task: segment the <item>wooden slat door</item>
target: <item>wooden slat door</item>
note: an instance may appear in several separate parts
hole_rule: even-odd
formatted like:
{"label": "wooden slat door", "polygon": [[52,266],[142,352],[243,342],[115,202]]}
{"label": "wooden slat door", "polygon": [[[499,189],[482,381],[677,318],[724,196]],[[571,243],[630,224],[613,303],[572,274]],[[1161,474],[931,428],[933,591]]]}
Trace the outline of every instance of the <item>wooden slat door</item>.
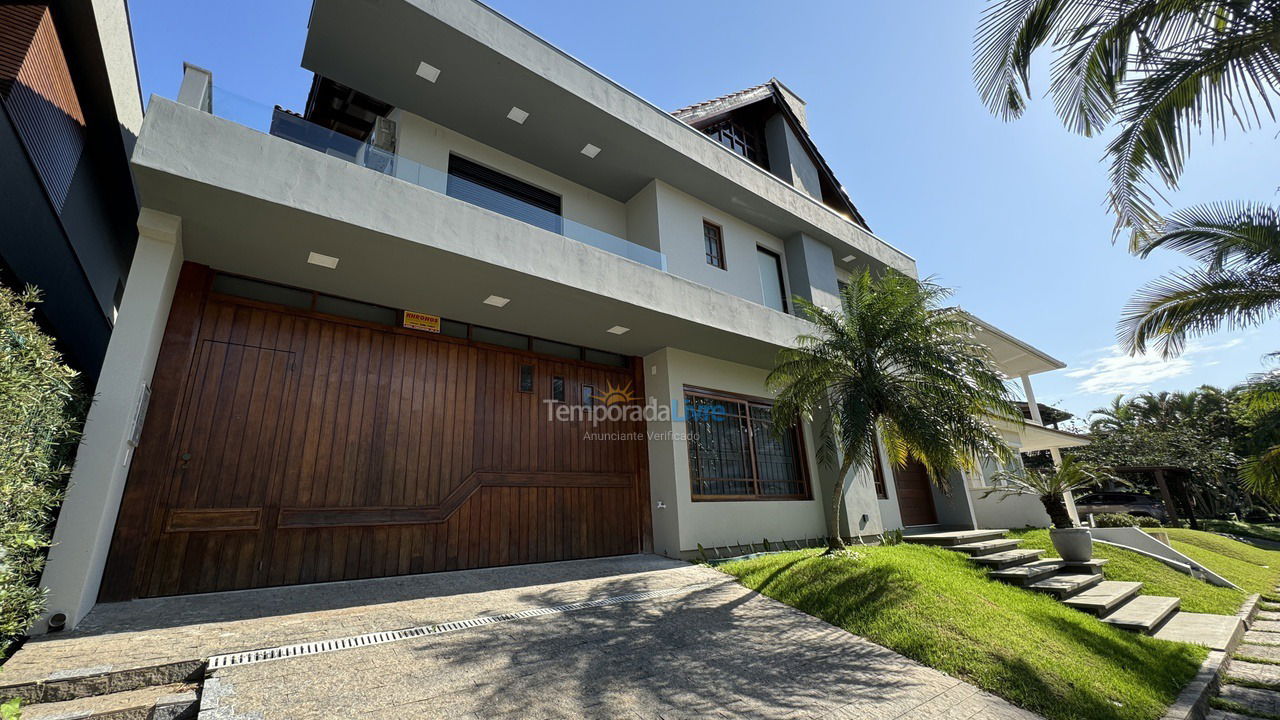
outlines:
{"label": "wooden slat door", "polygon": [[[639,378],[633,371],[547,357],[328,318],[207,294],[197,311],[173,312],[160,365],[152,410],[129,479],[100,597],[104,600],[316,582],[621,554],[642,550],[647,520],[642,421],[553,421],[547,406],[554,377],[562,380],[566,400],[577,403],[584,388],[628,387]],[[534,391],[520,391],[521,366],[533,367]]]}
{"label": "wooden slat door", "polygon": [[904,467],[895,467],[894,476],[901,518],[904,526],[928,525],[937,523],[937,518],[930,481],[925,467],[917,461],[912,460]]}
{"label": "wooden slat door", "polygon": [[[170,588],[182,593],[258,586],[262,560],[270,539],[265,519],[281,468],[280,450],[289,423],[288,408],[293,391],[294,353],[239,343],[203,340],[197,350],[167,489],[153,521],[162,529],[153,543],[157,563],[150,574],[149,595]],[[188,562],[204,568],[200,573],[186,572]]]}

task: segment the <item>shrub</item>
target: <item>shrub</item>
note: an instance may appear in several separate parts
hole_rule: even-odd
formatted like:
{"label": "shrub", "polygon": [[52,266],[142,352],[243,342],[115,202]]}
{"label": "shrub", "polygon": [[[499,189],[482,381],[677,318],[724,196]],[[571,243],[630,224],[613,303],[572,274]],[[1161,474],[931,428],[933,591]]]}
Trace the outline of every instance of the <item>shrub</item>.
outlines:
{"label": "shrub", "polygon": [[40,299],[34,288],[18,293],[0,284],[0,536],[0,651],[21,634],[41,612],[44,598],[38,582],[86,407],[76,372],[65,365],[51,338],[36,325],[31,307]]}
{"label": "shrub", "polygon": [[1140,527],[1153,528],[1162,526],[1155,518],[1143,516],[1136,516],[1126,513],[1103,513],[1093,515],[1093,522],[1095,527],[1103,528],[1126,527]]}

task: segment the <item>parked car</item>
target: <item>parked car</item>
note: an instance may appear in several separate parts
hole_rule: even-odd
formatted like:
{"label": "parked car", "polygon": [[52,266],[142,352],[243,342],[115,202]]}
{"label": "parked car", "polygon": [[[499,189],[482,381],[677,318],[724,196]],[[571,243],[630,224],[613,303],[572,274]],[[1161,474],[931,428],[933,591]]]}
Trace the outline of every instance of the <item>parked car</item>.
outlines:
{"label": "parked car", "polygon": [[1087,515],[1107,513],[1125,513],[1139,517],[1151,517],[1163,523],[1168,521],[1168,515],[1162,501],[1154,496],[1131,492],[1096,492],[1075,499],[1076,508],[1083,521]]}

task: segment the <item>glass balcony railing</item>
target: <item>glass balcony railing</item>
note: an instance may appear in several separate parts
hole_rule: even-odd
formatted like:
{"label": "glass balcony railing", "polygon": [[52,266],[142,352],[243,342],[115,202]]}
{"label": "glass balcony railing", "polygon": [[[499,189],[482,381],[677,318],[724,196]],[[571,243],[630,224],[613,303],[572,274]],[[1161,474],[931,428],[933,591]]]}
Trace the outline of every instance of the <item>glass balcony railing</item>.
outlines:
{"label": "glass balcony railing", "polygon": [[668,268],[664,254],[562,216],[433,167],[421,164],[335,131],[324,128],[278,106],[273,107],[225,90],[215,85],[212,98],[212,114],[386,175],[390,175],[423,188],[470,203],[663,271]]}

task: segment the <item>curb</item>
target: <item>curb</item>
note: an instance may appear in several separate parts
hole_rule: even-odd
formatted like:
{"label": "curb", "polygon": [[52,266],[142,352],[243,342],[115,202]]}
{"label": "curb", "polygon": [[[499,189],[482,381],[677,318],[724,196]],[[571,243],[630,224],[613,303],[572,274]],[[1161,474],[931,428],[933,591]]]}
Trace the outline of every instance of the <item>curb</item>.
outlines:
{"label": "curb", "polygon": [[[1241,644],[1244,634],[1242,630],[1236,634],[1224,650],[1210,652],[1192,681],[1186,686],[1160,720],[1204,720],[1211,699],[1216,696],[1224,673],[1236,648]],[[1253,594],[1248,597],[1236,616],[1241,622],[1243,629],[1247,630],[1258,612],[1259,594]]]}

